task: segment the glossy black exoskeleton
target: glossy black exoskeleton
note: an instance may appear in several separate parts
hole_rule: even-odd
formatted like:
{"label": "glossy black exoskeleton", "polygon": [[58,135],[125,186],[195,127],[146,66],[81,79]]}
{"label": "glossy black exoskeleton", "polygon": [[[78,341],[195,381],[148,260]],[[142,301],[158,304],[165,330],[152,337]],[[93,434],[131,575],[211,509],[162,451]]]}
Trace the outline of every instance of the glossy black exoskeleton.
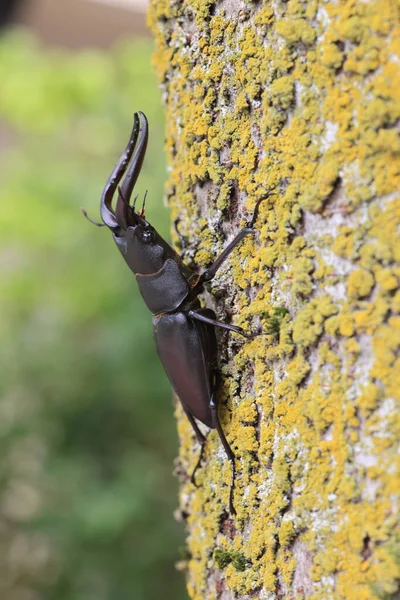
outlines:
{"label": "glossy black exoskeleton", "polygon": [[[235,476],[235,458],[222,429],[218,415],[218,393],[219,379],[217,363],[217,348],[215,326],[233,331],[247,338],[253,337],[239,327],[219,322],[212,310],[201,307],[198,296],[203,290],[203,284],[213,279],[219,268],[231,252],[245,236],[255,233],[253,227],[257,216],[259,203],[267,196],[258,199],[253,217],[248,226],[241,230],[212,265],[200,275],[184,265],[180,257],[145,218],[144,207],[138,212],[129,204],[132,193],[143,163],[148,139],[148,123],[144,114],[139,112],[134,114],[134,124],[127,148],[116,165],[107,182],[102,195],[100,207],[102,223],[94,223],[100,226],[107,226],[111,231],[115,242],[129,268],[135,273],[141,294],[147,306],[153,315],[154,337],[158,353],[174,390],[179,398],[201,446],[201,452],[192,476],[193,484],[196,470],[201,462],[206,439],[196,423],[196,418],[210,428],[216,428],[232,467],[232,476],[229,498],[229,510],[234,515],[233,499]],[[114,212],[111,203],[116,191],[118,195]],[[126,176],[120,185],[125,171]]]}

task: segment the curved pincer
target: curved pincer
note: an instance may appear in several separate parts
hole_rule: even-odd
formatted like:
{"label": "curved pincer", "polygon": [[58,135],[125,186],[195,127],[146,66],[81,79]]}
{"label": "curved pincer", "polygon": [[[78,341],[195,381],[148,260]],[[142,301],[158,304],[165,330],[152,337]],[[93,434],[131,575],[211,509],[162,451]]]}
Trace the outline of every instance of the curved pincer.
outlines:
{"label": "curved pincer", "polygon": [[100,203],[100,213],[103,223],[110,228],[115,228],[120,226],[116,216],[112,209],[111,205],[114,194],[126,170],[133,153],[139,133],[139,127],[140,127],[138,115],[136,112],[134,118],[134,124],[127,147],[117,163],[107,181],[103,191]]}
{"label": "curved pincer", "polygon": [[[128,222],[129,205],[130,199],[135,185],[141,170],[147,147],[148,139],[148,122],[146,117],[143,112],[139,111],[138,113],[135,113],[135,118],[140,120],[140,130],[138,135],[138,139],[134,154],[124,180],[119,189],[119,193],[116,206],[116,213],[118,220]],[[134,210],[131,210],[129,214],[134,215]]]}

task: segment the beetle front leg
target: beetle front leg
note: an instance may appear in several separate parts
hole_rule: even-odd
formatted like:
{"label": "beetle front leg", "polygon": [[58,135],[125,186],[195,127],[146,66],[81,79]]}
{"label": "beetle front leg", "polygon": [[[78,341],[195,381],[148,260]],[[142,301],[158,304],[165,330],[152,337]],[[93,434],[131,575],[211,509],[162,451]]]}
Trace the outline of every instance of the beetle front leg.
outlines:
{"label": "beetle front leg", "polygon": [[198,283],[201,284],[212,280],[220,267],[234,249],[244,237],[255,232],[253,228],[245,228],[241,230],[225,249],[213,264],[207,269],[201,275]]}
{"label": "beetle front leg", "polygon": [[243,238],[250,234],[255,234],[254,225],[257,218],[260,203],[269,196],[269,191],[259,199],[256,203],[252,218],[245,228],[242,229],[223,251],[213,264],[207,269],[203,273],[200,277],[198,284],[201,284],[212,280],[223,263]]}
{"label": "beetle front leg", "polygon": [[228,458],[231,463],[232,473],[229,497],[229,510],[232,515],[236,515],[236,511],[234,507],[233,500],[235,481],[236,474],[235,465],[235,456],[226,438],[221,425],[218,414],[218,392],[220,385],[220,376],[217,370],[215,375],[216,379],[215,389],[212,394],[210,402],[210,409],[214,427],[217,431]]}
{"label": "beetle front leg", "polygon": [[179,230],[179,224],[181,221],[180,216],[179,216],[174,220],[173,224],[175,232],[179,239],[180,249],[181,250],[180,255],[181,259],[183,259],[187,245],[186,240]]}

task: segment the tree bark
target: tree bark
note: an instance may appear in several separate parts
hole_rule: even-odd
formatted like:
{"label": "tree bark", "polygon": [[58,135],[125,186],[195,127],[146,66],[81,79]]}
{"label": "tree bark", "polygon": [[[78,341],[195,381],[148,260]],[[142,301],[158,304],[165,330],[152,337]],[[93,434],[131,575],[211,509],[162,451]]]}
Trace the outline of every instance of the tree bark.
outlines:
{"label": "tree bark", "polygon": [[246,342],[234,334],[218,334],[223,385],[220,403],[220,418],[236,457],[235,518],[227,513],[231,468],[215,431],[210,432],[196,489],[189,477],[198,457],[199,447],[181,408],[177,406],[181,479],[180,510],[188,529],[188,591],[192,600],[247,598],[271,599],[286,598],[365,600],[396,597],[400,573],[396,550],[399,546],[396,505],[399,424],[395,411],[400,394],[400,310],[399,175],[399,13],[395,1],[383,0],[330,2],[210,0],[150,0],[149,22],[156,39],[155,65],[162,86],[167,114],[167,151],[170,169],[167,191],[173,219],[180,217],[180,231],[187,242],[184,257],[205,269],[251,216],[256,200],[270,190],[270,196],[261,203],[256,236],[246,238],[208,288],[204,303],[215,310],[220,320],[268,334]]}

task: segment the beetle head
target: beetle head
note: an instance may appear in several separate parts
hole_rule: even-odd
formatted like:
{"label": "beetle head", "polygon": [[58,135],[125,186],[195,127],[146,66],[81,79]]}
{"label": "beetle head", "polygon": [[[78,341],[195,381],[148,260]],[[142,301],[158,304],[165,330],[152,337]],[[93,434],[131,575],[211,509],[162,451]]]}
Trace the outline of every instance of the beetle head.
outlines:
{"label": "beetle head", "polygon": [[[134,113],[134,126],[127,147],[112,172],[105,186],[100,203],[100,212],[103,223],[97,225],[109,227],[116,243],[125,261],[134,273],[149,274],[154,273],[162,267],[167,256],[174,252],[168,244],[156,231],[145,218],[145,199],[141,210],[136,212],[134,203],[130,206],[130,199],[142,166],[148,142],[148,125],[147,118],[142,112]],[[112,207],[113,196],[118,189],[118,195],[114,211]],[[121,182],[126,171],[125,179]]]}
{"label": "beetle head", "polygon": [[172,250],[166,241],[162,238],[151,224],[145,219],[144,212],[144,200],[142,209],[138,212],[135,211],[135,205],[130,206],[122,195],[122,189],[119,187],[115,213],[118,224],[118,228],[112,228],[113,237],[124,259],[132,271],[136,273],[147,274],[151,274],[161,269],[167,256],[171,254]]}

